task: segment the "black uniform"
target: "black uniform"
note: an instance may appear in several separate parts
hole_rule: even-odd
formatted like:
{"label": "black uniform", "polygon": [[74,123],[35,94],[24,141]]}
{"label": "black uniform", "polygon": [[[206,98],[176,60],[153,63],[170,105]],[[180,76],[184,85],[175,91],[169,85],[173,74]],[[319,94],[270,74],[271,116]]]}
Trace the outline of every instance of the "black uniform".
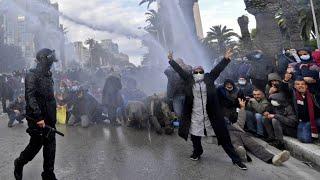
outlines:
{"label": "black uniform", "polygon": [[44,120],[45,124],[55,128],[56,120],[56,102],[54,96],[54,92],[52,74],[50,71],[52,64],[55,60],[55,57],[51,57],[51,54],[55,52],[48,49],[42,49],[37,55],[38,64],[36,68],[29,71],[26,76],[25,81],[26,114],[28,125],[27,131],[31,137],[28,145],[25,149],[15,161],[15,175],[16,179],[22,179],[22,172],[23,166],[33,159],[43,146],[43,154],[44,160],[42,178],[46,180],[55,180],[54,167],[56,144],[55,134],[37,126],[37,122]]}

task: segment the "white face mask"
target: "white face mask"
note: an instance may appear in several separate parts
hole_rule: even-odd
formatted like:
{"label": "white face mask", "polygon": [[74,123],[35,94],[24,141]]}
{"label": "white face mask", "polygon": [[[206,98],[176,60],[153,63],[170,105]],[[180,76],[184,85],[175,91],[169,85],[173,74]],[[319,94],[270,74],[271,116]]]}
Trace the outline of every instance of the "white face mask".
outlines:
{"label": "white face mask", "polygon": [[262,54],[257,54],[253,56],[257,59],[260,59],[262,56]]}
{"label": "white face mask", "polygon": [[204,79],[204,74],[193,74],[194,80],[197,82],[203,81]]}
{"label": "white face mask", "polygon": [[300,59],[304,61],[306,61],[310,60],[310,55],[303,55],[299,57],[301,58]]}
{"label": "white face mask", "polygon": [[280,106],[280,105],[277,101],[273,100],[271,100],[271,104],[276,107]]}
{"label": "white face mask", "polygon": [[238,80],[238,83],[241,85],[245,85],[246,84],[246,80]]}

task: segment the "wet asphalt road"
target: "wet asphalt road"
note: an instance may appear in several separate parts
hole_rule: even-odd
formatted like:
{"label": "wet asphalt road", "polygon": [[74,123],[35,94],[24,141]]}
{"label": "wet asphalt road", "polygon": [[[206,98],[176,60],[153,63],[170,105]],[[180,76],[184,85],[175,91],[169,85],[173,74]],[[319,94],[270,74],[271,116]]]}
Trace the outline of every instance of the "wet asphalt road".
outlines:
{"label": "wet asphalt road", "polygon": [[[58,126],[59,130],[65,133],[65,138],[57,137],[57,143],[56,164],[55,171],[58,179],[69,180],[154,180],[173,180],[177,179],[186,180],[192,179],[196,180],[207,179],[226,180],[230,179],[245,180],[301,180],[305,179],[312,180],[320,180],[320,173],[315,170],[308,167],[296,159],[292,159],[286,163],[281,167],[274,167],[253,157],[253,163],[247,163],[248,167],[248,171],[243,171],[234,166],[221,148],[204,139],[203,143],[205,151],[202,159],[198,162],[194,162],[188,159],[192,150],[190,142],[187,143],[176,135],[170,136],[163,135],[159,136],[152,132],[149,138],[148,131],[136,130],[125,127],[119,127],[99,126],[95,125],[87,129],[83,129],[79,127],[72,127]],[[0,180],[12,180],[13,161],[28,143],[29,137],[25,132],[26,124],[18,125],[11,129],[7,127],[7,115],[0,115]],[[42,169],[42,152],[40,152],[32,162],[25,166],[24,171],[24,179],[29,180],[39,180]]]}

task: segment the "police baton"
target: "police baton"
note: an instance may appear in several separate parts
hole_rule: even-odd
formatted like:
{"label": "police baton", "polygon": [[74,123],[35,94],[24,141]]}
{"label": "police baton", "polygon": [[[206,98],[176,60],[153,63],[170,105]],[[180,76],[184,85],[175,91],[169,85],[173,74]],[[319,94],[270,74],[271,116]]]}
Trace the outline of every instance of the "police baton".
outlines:
{"label": "police baton", "polygon": [[44,128],[49,130],[49,131],[57,134],[63,137],[64,137],[64,134],[63,133],[59,131],[54,128],[50,127],[52,126],[45,125],[45,127]]}
{"label": "police baton", "polygon": [[[56,129],[48,125],[45,125],[44,129],[46,129],[50,131],[48,132],[52,132],[57,134],[63,137],[64,137],[64,134]],[[37,121],[35,119],[28,116],[25,117],[34,121]]]}

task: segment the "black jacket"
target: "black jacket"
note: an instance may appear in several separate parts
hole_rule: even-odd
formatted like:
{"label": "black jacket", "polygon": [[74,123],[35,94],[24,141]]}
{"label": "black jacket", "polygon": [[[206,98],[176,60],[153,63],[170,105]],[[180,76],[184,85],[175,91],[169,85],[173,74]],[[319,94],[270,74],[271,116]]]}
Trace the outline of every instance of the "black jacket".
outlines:
{"label": "black jacket", "polygon": [[122,88],[121,78],[115,75],[110,75],[106,80],[104,86],[102,94],[102,104],[106,106],[119,107],[121,104],[122,106],[123,100],[120,91]]}
{"label": "black jacket", "polygon": [[36,127],[36,122],[44,119],[46,124],[52,127],[55,127],[56,121],[56,101],[54,95],[54,83],[52,77],[52,72],[44,72],[39,68],[35,68],[37,69],[32,69],[26,74],[25,85],[26,110],[26,118],[28,121],[29,128],[33,128]]}
{"label": "black jacket", "polygon": [[[209,118],[212,126],[217,136],[219,144],[223,144],[229,141],[230,143],[230,138],[223,116],[222,111],[220,107],[219,102],[217,95],[217,91],[214,83],[221,73],[229,63],[229,60],[223,59],[210,73],[206,73],[205,76],[204,81],[206,85],[207,91],[207,102],[206,107]],[[168,61],[173,68],[180,76],[185,82],[185,89],[186,97],[183,110],[183,113],[181,121],[181,125],[179,129],[179,135],[186,140],[188,139],[189,131],[191,125],[191,121],[193,105],[193,98],[194,100],[193,91],[193,86],[195,82],[192,74],[188,73],[181,68],[175,61]]]}
{"label": "black jacket", "polygon": [[101,115],[102,109],[101,104],[90,94],[86,92],[83,95],[83,97],[79,98],[76,99],[73,104],[72,114],[78,117],[83,116],[81,115],[86,115],[91,119],[95,118],[96,112],[100,112]]}

